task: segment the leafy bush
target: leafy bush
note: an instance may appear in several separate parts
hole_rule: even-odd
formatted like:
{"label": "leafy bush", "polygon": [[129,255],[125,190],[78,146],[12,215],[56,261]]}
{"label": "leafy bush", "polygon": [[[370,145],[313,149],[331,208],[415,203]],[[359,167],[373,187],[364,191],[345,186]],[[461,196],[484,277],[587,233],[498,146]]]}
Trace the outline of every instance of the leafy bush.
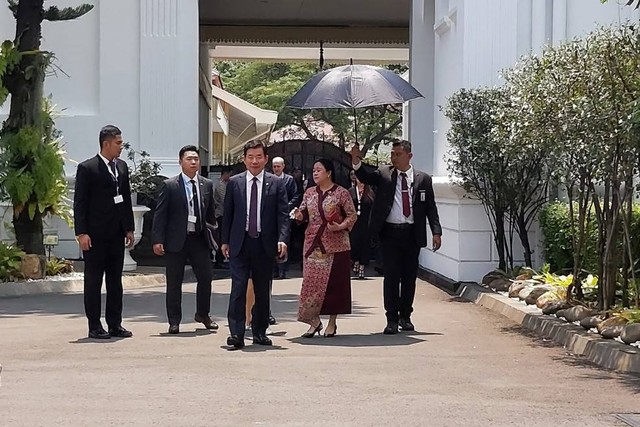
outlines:
{"label": "leafy bush", "polygon": [[74,270],[72,262],[63,258],[52,257],[52,258],[46,261],[46,276],[52,276],[69,273],[73,272]]}
{"label": "leafy bush", "polygon": [[0,241],[0,282],[5,281],[11,281],[20,277],[21,258],[25,255],[23,251],[17,248]]}
{"label": "leafy bush", "polygon": [[[555,272],[571,272],[572,270],[574,261],[573,256],[571,225],[568,203],[562,202],[552,202],[545,206],[542,210],[539,217],[544,239],[544,253],[546,262],[550,265],[550,271]],[[595,219],[592,214],[586,228],[587,243],[582,265],[584,270],[591,273],[596,272],[598,259],[597,250],[597,225]],[[577,224],[577,209],[574,209],[574,215]],[[640,223],[640,211],[637,220]]]}

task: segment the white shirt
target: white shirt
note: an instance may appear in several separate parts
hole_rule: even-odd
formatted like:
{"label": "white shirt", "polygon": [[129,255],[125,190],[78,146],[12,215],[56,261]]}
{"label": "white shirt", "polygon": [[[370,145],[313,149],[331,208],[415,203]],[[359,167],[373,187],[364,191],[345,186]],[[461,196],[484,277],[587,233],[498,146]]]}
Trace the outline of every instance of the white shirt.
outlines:
{"label": "white shirt", "polygon": [[[261,218],[260,211],[262,195],[264,178],[264,170],[254,177],[257,178],[257,184],[256,182],[258,192],[257,201],[257,230],[260,234],[261,230]],[[245,230],[248,231],[249,229],[249,217],[251,201],[251,190],[252,188],[254,175],[250,174],[252,173],[248,171],[246,173],[246,207],[247,205],[246,214],[246,223]]]}
{"label": "white shirt", "polygon": [[409,217],[405,217],[403,213],[402,192],[402,178],[400,175],[401,171],[397,170],[397,179],[392,208],[386,219],[386,222],[397,224],[413,224],[414,221],[413,216],[413,204],[412,202],[414,175],[413,167],[411,165],[406,172],[407,178],[406,176],[409,197],[410,213]]}
{"label": "white shirt", "polygon": [[[406,179],[409,192],[410,213],[409,217],[405,217],[403,213],[402,196],[402,178],[400,175],[401,171],[397,170],[398,176],[397,175],[396,189],[394,195],[394,199],[391,211],[387,217],[386,222],[397,224],[413,224],[414,221],[413,216],[413,193],[414,171],[412,166],[410,165],[409,169],[405,172],[407,176]],[[356,171],[362,166],[362,161],[357,164],[353,164],[353,169]]]}
{"label": "white shirt", "polygon": [[[199,208],[192,203],[193,199],[192,186],[191,182],[192,178],[190,178],[185,174],[181,172],[181,176],[183,180],[187,202],[188,215],[195,216],[195,209]],[[198,178],[197,172],[193,179],[195,182],[197,196],[200,206],[202,203],[200,188]],[[187,222],[187,231],[191,232],[195,231],[195,224],[193,223]],[[199,213],[201,222],[203,221],[201,210]]]}

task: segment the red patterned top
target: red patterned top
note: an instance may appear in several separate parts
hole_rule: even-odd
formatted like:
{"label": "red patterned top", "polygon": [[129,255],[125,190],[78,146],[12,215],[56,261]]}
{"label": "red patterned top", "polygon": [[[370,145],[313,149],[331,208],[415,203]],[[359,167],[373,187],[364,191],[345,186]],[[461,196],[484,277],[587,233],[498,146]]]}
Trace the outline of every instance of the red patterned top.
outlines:
{"label": "red patterned top", "polygon": [[[306,229],[303,254],[307,257],[312,253],[314,249],[318,248],[324,253],[336,253],[350,250],[349,232],[357,220],[355,208],[351,197],[348,191],[340,186],[335,185],[323,194],[318,186],[310,188],[306,191],[299,209],[309,223]],[[327,226],[328,222],[327,218],[337,218],[339,223],[346,221],[348,229],[336,231],[328,231]]]}

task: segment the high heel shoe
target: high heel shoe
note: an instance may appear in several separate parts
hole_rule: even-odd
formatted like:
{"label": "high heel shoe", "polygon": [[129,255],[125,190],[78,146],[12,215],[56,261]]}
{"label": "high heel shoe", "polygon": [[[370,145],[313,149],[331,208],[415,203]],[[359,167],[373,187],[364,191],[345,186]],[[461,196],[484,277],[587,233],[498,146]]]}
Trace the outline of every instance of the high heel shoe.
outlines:
{"label": "high heel shoe", "polygon": [[365,278],[365,267],[364,265],[360,265],[358,271],[358,279],[362,279],[361,280]]}
{"label": "high heel shoe", "polygon": [[300,336],[303,338],[313,338],[316,333],[319,335],[320,335],[320,333],[323,328],[323,324],[321,323],[311,332],[306,332]]}
{"label": "high heel shoe", "polygon": [[332,333],[327,333],[325,330],[324,337],[335,337],[337,332],[337,325],[338,324],[334,325],[334,329]]}

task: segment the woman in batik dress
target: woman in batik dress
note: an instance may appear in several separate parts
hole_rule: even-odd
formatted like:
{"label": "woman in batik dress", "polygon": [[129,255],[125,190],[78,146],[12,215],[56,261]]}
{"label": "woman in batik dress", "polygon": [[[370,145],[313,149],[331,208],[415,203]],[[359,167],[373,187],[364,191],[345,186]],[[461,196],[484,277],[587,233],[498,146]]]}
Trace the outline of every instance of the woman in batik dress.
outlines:
{"label": "woman in batik dress", "polygon": [[315,162],[313,168],[313,178],[316,185],[305,192],[301,205],[291,213],[297,221],[308,221],[303,250],[303,278],[298,315],[298,320],[311,326],[301,337],[310,338],[322,331],[323,327],[320,315],[329,315],[329,320],[324,336],[335,337],[337,330],[337,314],[351,314],[350,255],[349,232],[358,218],[349,191],[333,183],[335,171],[332,161],[321,159]]}

